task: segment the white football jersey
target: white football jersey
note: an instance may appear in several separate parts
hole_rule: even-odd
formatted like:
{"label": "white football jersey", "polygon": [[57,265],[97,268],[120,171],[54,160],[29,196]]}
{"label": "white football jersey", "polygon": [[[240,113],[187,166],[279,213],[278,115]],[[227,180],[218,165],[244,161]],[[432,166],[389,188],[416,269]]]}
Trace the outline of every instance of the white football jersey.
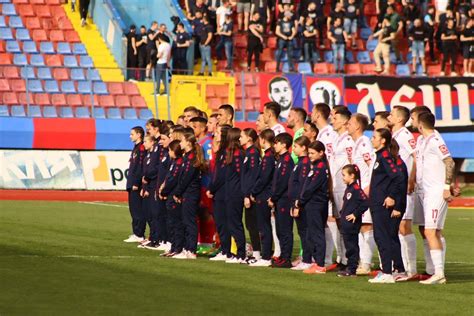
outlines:
{"label": "white football jersey", "polygon": [[327,125],[327,126],[320,130],[317,137],[317,140],[323,143],[325,147],[325,150],[326,156],[330,164],[331,157],[333,153],[333,149],[334,143],[338,136],[338,134],[336,133],[331,125]]}
{"label": "white football jersey", "polygon": [[285,133],[286,131],[286,130],[281,124],[278,124],[274,125],[271,129],[274,131],[275,135],[276,136],[282,133]]}
{"label": "white football jersey", "polygon": [[425,192],[439,192],[444,190],[446,173],[445,166],[443,160],[451,156],[449,151],[443,139],[439,133],[433,133],[424,140],[424,145],[422,153],[422,187]]}
{"label": "white football jersey", "polygon": [[353,156],[353,164],[357,165],[360,171],[361,181],[361,186],[363,189],[369,186],[371,177],[372,165],[375,160],[375,153],[370,140],[367,136],[363,135],[355,141]]}
{"label": "white football jersey", "polygon": [[330,162],[330,166],[333,184],[335,191],[344,191],[347,185],[343,182],[342,173],[342,168],[347,164],[352,163],[352,157],[355,143],[346,130],[346,132],[338,136],[334,144],[333,151]]}
{"label": "white football jersey", "polygon": [[392,138],[396,140],[400,148],[399,153],[407,168],[408,176],[410,176],[413,167],[414,159],[413,155],[416,149],[416,142],[412,133],[405,127],[404,127],[399,130],[393,133]]}

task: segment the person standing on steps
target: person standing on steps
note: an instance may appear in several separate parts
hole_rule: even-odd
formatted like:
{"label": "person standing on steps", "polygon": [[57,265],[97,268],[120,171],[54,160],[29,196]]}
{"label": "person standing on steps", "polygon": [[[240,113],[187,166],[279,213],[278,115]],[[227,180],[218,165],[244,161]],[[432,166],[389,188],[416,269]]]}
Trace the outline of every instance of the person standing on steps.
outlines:
{"label": "person standing on steps", "polygon": [[83,28],[86,24],[86,21],[88,13],[89,6],[90,4],[90,0],[79,0],[80,11],[81,21],[81,25]]}

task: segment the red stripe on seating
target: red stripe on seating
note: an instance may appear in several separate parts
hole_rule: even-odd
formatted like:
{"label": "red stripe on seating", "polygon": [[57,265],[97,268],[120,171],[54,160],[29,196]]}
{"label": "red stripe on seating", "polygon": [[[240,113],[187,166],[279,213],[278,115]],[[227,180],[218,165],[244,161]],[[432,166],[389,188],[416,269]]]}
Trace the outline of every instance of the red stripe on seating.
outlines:
{"label": "red stripe on seating", "polygon": [[59,119],[37,118],[33,120],[34,128],[33,149],[74,149],[78,150],[83,149],[95,149],[96,139],[95,119]]}

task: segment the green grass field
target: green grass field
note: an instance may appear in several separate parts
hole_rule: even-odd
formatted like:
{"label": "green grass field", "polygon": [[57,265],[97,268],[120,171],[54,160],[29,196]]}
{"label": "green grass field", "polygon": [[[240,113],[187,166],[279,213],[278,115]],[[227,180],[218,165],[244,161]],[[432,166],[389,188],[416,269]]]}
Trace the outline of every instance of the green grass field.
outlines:
{"label": "green grass field", "polygon": [[[474,315],[474,267],[473,232],[474,210],[450,209],[445,234],[448,245],[446,272],[448,280],[447,285],[427,286],[415,282],[384,285],[369,284],[366,277],[347,279],[336,278],[335,273],[308,276],[296,271],[266,268],[252,268],[242,265],[231,265],[220,262],[212,263],[204,257],[192,262],[161,258],[157,252],[136,248],[136,244],[127,244],[121,241],[129,235],[130,217],[124,204],[104,205],[83,204],[76,202],[24,202],[0,201],[0,315],[133,314],[260,314],[269,313],[285,315],[294,314],[427,314]],[[419,246],[419,257],[422,261],[422,250]],[[421,260],[418,268],[423,271]]]}

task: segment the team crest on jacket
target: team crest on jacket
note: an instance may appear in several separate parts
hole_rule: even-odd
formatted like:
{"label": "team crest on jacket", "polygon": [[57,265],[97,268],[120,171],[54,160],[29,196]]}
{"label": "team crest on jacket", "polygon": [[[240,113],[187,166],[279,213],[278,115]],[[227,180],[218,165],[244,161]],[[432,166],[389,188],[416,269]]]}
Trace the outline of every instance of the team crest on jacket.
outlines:
{"label": "team crest on jacket", "polygon": [[374,165],[374,169],[377,169],[379,165],[379,164],[377,161]]}
{"label": "team crest on jacket", "polygon": [[349,200],[351,199],[352,195],[353,194],[349,192],[346,196],[346,199]]}

